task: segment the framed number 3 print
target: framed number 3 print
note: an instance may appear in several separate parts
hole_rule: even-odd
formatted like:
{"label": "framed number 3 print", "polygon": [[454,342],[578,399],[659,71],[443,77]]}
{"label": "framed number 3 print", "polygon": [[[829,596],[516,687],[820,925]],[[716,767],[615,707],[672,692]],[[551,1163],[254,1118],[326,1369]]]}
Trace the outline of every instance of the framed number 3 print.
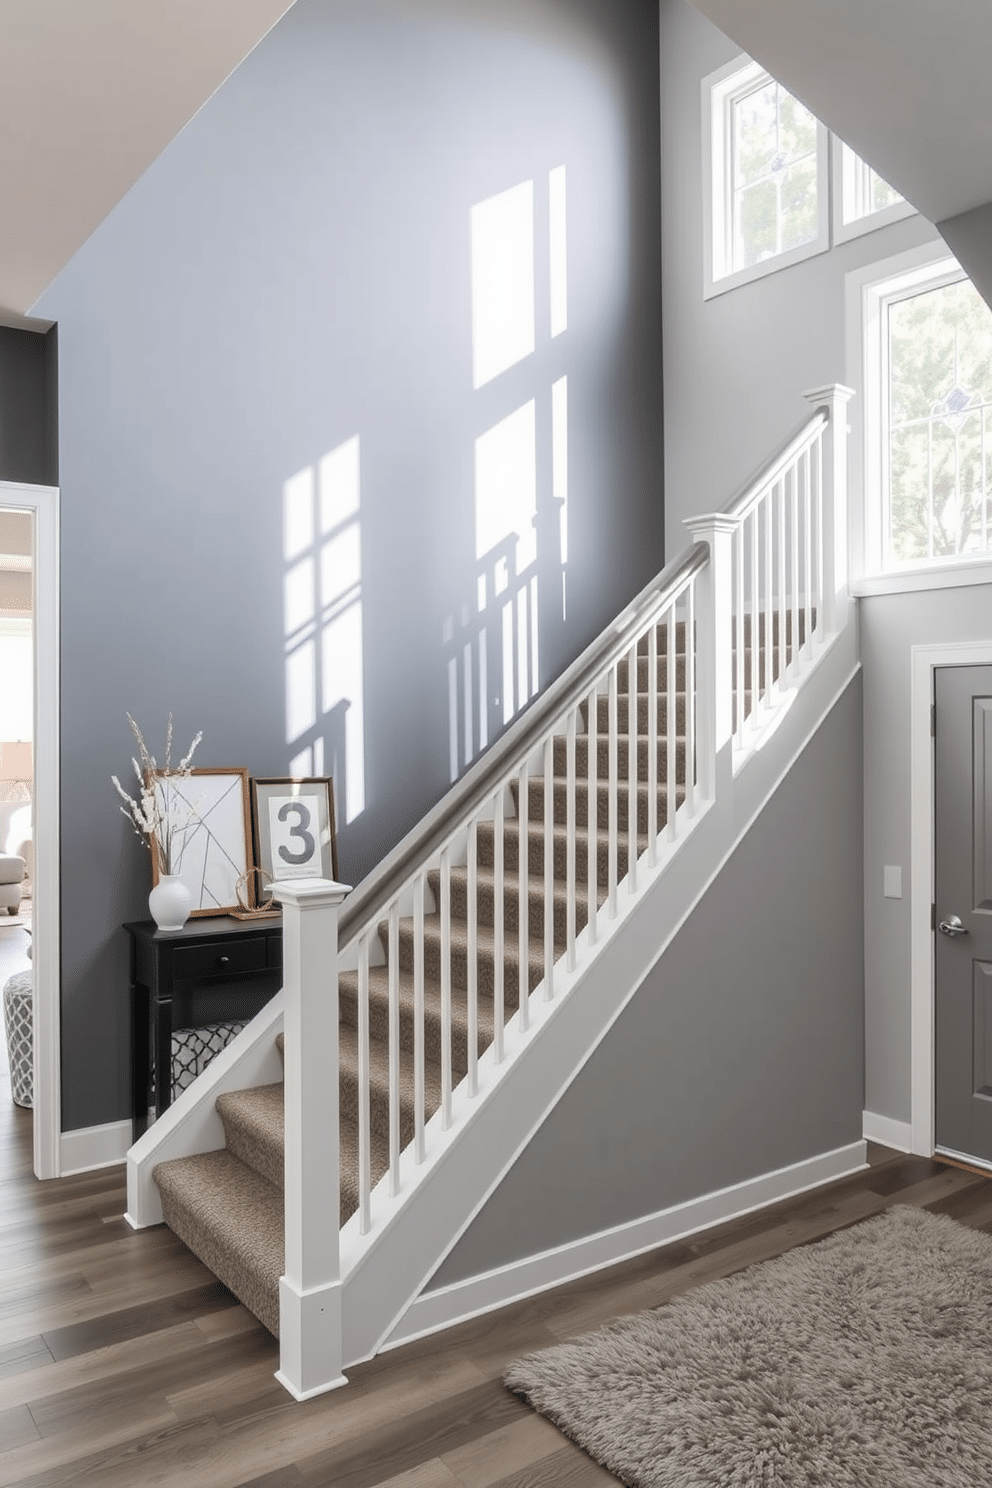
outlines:
{"label": "framed number 3 print", "polygon": [[[254,848],[256,865],[274,881],[311,877],[337,880],[338,875],[332,778],[283,778],[251,779]],[[269,896],[259,886],[259,903],[266,903]]]}

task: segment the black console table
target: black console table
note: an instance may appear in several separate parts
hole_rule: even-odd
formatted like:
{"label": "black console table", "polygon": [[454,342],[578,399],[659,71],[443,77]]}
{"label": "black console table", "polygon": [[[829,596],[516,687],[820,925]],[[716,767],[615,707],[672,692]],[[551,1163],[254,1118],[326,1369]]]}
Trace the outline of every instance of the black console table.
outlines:
{"label": "black console table", "polygon": [[160,931],[152,920],[125,923],[130,940],[130,968],[132,1031],[132,1122],[135,1141],[147,1127],[150,1107],[157,1118],[172,1103],[172,1031],[222,1021],[251,1019],[282,986],[282,919],[240,921],[228,916],[191,919],[181,931]]}

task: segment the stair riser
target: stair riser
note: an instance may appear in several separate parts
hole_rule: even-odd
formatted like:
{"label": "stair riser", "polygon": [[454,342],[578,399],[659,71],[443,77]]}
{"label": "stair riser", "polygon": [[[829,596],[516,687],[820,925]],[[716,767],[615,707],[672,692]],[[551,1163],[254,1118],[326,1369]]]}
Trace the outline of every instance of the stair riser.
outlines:
{"label": "stair riser", "polygon": [[[754,653],[750,649],[746,649],[744,655],[744,676],[745,688],[751,689],[755,665]],[[768,670],[768,659],[766,651],[760,651],[758,657],[758,689],[763,689],[766,684],[766,674]],[[775,647],[772,654],[771,676],[773,680],[777,680],[781,670],[781,661],[779,649]],[[735,654],[732,664],[732,682],[736,687],[737,667],[737,658]],[[791,651],[787,647],[786,666],[791,660]]]}
{"label": "stair riser", "polygon": [[[750,613],[744,616],[743,634],[746,645],[750,647],[754,631],[753,618]],[[765,611],[761,611],[758,617],[757,634],[760,647],[764,645],[767,631]],[[779,612],[775,610],[771,617],[771,635],[773,644],[778,645],[780,636]],[[791,645],[793,634],[792,614],[791,609],[785,612],[785,625],[784,630],[787,645]],[[804,609],[799,611],[798,622],[798,632],[800,644],[804,644],[806,637],[806,618]],[[734,615],[732,623],[732,636],[736,642],[737,633],[737,621]],[[812,614],[812,621],[814,628],[816,623],[816,610]]]}
{"label": "stair riser", "polygon": [[[527,874],[544,876],[544,836],[542,827],[532,824],[527,829]],[[503,843],[504,867],[507,872],[517,873],[519,865],[519,834],[516,820],[511,820],[504,826]],[[494,828],[492,823],[480,823],[478,829],[478,852],[480,864],[488,868],[494,867]],[[567,842],[564,830],[558,830],[553,837],[553,871],[555,880],[565,881],[567,870]],[[575,844],[575,868],[577,884],[587,885],[588,837],[586,832],[577,832]],[[603,889],[608,883],[608,842],[605,834],[599,834],[596,841],[597,883]],[[618,837],[618,877],[623,877],[627,870],[626,834],[622,831]]]}
{"label": "stair riser", "polygon": [[[590,743],[593,744],[592,754],[596,764],[597,780],[607,779],[609,768],[609,741],[601,736],[592,742],[587,735],[578,735],[576,739],[575,758],[576,778],[582,780],[588,779],[589,769]],[[637,780],[647,783],[650,752],[648,738],[638,739],[636,747]],[[567,739],[556,735],[554,742],[554,775],[564,778],[567,771]],[[668,759],[667,740],[660,736],[656,752],[656,781],[662,785],[667,782]],[[680,784],[685,782],[685,746],[684,737],[676,740],[676,758],[675,779]],[[619,747],[617,753],[618,779],[629,780],[629,750],[625,747]]]}
{"label": "stair riser", "polygon": [[[530,936],[543,933],[545,900],[543,882],[539,877],[528,880],[526,893],[527,901],[528,931]],[[520,919],[520,899],[519,880],[515,876],[506,883],[502,897],[504,930],[507,935],[519,935]],[[453,919],[467,923],[469,898],[467,870],[454,870],[451,879],[451,910]],[[477,924],[491,928],[494,924],[495,890],[491,880],[483,880],[476,885]],[[557,886],[553,899],[554,909],[555,939],[564,943],[567,933],[567,893],[563,883]],[[578,886],[575,921],[577,934],[587,921],[587,898],[584,884]],[[436,902],[440,901],[440,874],[436,872],[427,876]]]}
{"label": "stair riser", "polygon": [[[511,937],[507,940],[504,950],[504,997],[507,1008],[516,1008],[518,985],[517,946]],[[442,961],[439,931],[429,925],[425,928],[424,947],[425,978],[440,982]],[[491,951],[480,945],[476,959],[478,996],[492,1001],[495,986],[494,961]],[[468,961],[465,945],[452,942],[450,961],[452,987],[461,991],[467,988]],[[399,940],[399,963],[402,970],[412,974],[414,965],[414,942],[412,922],[401,922]],[[542,978],[544,969],[536,950],[532,950],[532,958],[529,963],[529,984],[532,991]],[[565,943],[558,947],[556,941],[556,953],[560,955]]]}
{"label": "stair riser", "polygon": [[[467,1070],[468,1052],[467,1019],[464,1015],[465,1000],[453,996],[452,1055],[456,1067],[461,1071]],[[370,987],[369,1004],[369,1029],[371,1040],[388,1044],[389,1022],[388,998]],[[424,1035],[426,1060],[440,1063],[442,1046],[440,1010],[425,999]],[[339,983],[340,1024],[354,1028],[358,1026],[357,979],[341,977]],[[401,1001],[399,1011],[400,1046],[411,1053],[414,1047],[415,1023],[412,1004]],[[477,1050],[480,1055],[492,1040],[492,1025],[491,1010],[483,1000],[479,1006]]]}
{"label": "stair riser", "polygon": [[[647,740],[649,728],[649,700],[642,694],[637,697],[635,710],[631,709],[628,694],[617,694],[617,733],[625,738],[629,731],[629,722],[632,711],[635,717],[634,732]],[[609,698],[604,694],[596,697],[596,721],[594,732],[598,735],[609,735]],[[686,699],[684,693],[677,693],[674,706],[676,733],[684,735],[686,720]],[[667,695],[661,694],[658,699],[656,713],[658,736],[667,735],[668,713]],[[583,708],[583,714],[588,728],[587,714],[588,709]]]}
{"label": "stair riser", "polygon": [[[371,1130],[388,1141],[389,1135],[389,1099],[388,1084],[376,1078],[374,1071],[370,1083],[369,1121]],[[359,1094],[357,1069],[342,1061],[340,1077],[340,1108],[342,1120],[359,1123]],[[401,1062],[408,1077],[406,1096],[401,1091],[400,1104],[400,1144],[402,1149],[413,1140],[415,1133],[415,1107],[408,1088],[412,1086],[412,1056],[407,1056],[407,1060]],[[425,1088],[425,1122],[440,1106],[440,1096],[438,1090]],[[453,1083],[457,1083],[465,1075],[465,1067],[453,1074]]]}
{"label": "stair riser", "polygon": [[[636,692],[647,693],[650,670],[650,662],[647,656],[637,658],[636,679]],[[662,693],[667,690],[668,680],[667,654],[658,654],[656,665],[656,680],[657,690]],[[629,694],[629,656],[620,661],[617,671],[618,693]],[[686,657],[676,655],[674,673],[676,680],[676,690],[685,691],[686,665]]]}
{"label": "stair riser", "polygon": [[[529,820],[535,823],[543,823],[545,794],[543,780],[531,780],[529,784]],[[605,833],[609,828],[610,796],[609,784],[597,782],[596,820],[598,828]],[[638,786],[636,808],[637,832],[642,835],[648,833],[651,800],[648,786]],[[567,819],[568,792],[564,782],[555,781],[553,787],[553,808],[555,825],[565,826]],[[617,826],[628,827],[630,787],[624,782],[617,787]],[[575,806],[576,827],[581,830],[588,826],[588,789],[584,786],[576,791]],[[655,817],[656,827],[664,826],[667,820],[668,791],[666,786],[660,786],[656,792]],[[685,796],[684,787],[677,787],[676,800],[679,805]]]}

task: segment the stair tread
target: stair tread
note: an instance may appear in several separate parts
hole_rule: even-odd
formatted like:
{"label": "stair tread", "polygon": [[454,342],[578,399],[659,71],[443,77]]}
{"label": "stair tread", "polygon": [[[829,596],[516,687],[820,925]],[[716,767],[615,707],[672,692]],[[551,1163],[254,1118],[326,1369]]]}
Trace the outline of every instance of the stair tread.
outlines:
{"label": "stair tread", "polygon": [[226,1148],[194,1156],[168,1160],[157,1165],[152,1173],[161,1193],[165,1222],[272,1333],[278,1335],[279,1309],[279,1279],[284,1270],[283,1193]]}

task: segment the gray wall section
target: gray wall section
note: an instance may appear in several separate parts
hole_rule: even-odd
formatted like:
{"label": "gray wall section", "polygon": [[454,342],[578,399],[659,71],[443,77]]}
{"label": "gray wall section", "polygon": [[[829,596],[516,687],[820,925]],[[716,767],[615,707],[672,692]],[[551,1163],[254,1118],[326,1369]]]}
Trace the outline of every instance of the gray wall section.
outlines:
{"label": "gray wall section", "polygon": [[661,959],[534,1138],[432,1279],[432,1290],[858,1140],[862,1133],[863,1088],[861,675],[853,680]]}
{"label": "gray wall section", "polygon": [[944,219],[938,226],[942,236],[985,300],[992,306],[992,201],[955,217]]}
{"label": "gray wall section", "polygon": [[845,379],[844,275],[851,270],[933,239],[933,227],[917,215],[879,229],[797,264],[704,301],[701,134],[701,78],[739,56],[741,50],[685,0],[661,0],[663,175],[662,179],[665,406],[665,494],[667,552],[674,558],[687,544],[683,519],[722,507],[808,412],[802,390]]}
{"label": "gray wall section", "polygon": [[[861,647],[865,694],[865,1031],[866,1061],[865,1106],[868,1111],[907,1123],[911,1120],[910,895],[911,648],[915,645],[951,644],[982,639],[992,642],[992,583],[861,599]],[[883,866],[903,867],[903,898],[887,899],[883,896]]]}
{"label": "gray wall section", "polygon": [[[449,786],[448,658],[444,624],[475,624],[474,439],[531,398],[537,400],[542,684],[551,679],[662,565],[658,11],[650,0],[300,0],[164,152],[42,297],[36,312],[59,324],[62,577],[63,1124],[67,1130],[122,1118],[128,1110],[127,966],[122,921],[147,915],[148,862],[117,809],[108,776],[129,770],[128,709],[159,752],[170,707],[182,747],[202,727],[201,765],[245,765],[253,775],[285,775],[298,749],[320,737],[337,786],[341,877],[356,884]],[[365,811],[345,821],[346,716],[358,701],[332,690],[307,734],[287,742],[282,501],[286,482],[355,435],[360,438]],[[469,224],[471,206],[526,180],[535,180],[538,352],[475,393],[472,389]],[[568,331],[552,342],[547,333],[547,172],[563,164],[568,175]],[[569,541],[565,622],[550,483],[550,387],[563,374],[569,389]]]}
{"label": "gray wall section", "polygon": [[57,418],[53,393],[57,370],[56,340],[54,330],[46,334],[28,330],[0,327],[0,480],[33,484],[56,484],[58,479],[57,440]]}

